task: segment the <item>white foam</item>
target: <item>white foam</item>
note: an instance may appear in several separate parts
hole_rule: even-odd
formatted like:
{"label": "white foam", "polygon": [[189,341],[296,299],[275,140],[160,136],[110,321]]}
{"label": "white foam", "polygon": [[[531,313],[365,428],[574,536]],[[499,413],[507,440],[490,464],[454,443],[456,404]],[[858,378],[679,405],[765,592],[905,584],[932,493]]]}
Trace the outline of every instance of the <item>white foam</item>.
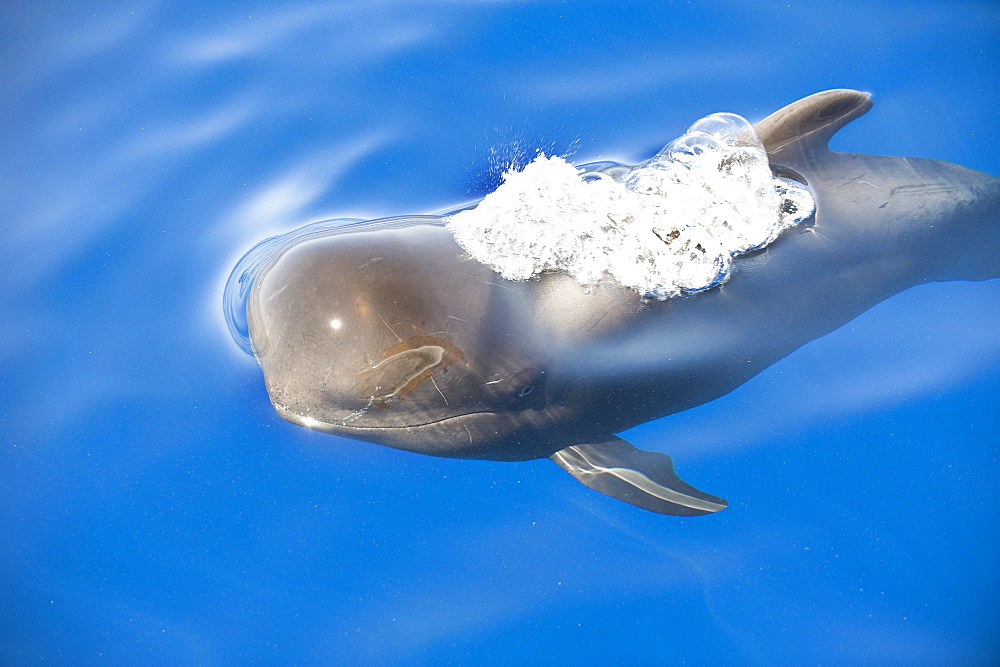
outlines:
{"label": "white foam", "polygon": [[733,256],[763,247],[775,239],[781,231],[811,216],[814,206],[811,195],[797,182],[772,177],[764,149],[748,121],[734,114],[714,114],[700,120],[651,159],[616,179],[600,174],[584,174],[561,158],[540,155],[522,170],[506,172],[503,183],[475,208],[453,215],[447,224],[464,250],[509,280],[526,280],[547,271],[564,271],[586,286],[609,279],[649,297],[660,299],[717,285],[728,278]]}

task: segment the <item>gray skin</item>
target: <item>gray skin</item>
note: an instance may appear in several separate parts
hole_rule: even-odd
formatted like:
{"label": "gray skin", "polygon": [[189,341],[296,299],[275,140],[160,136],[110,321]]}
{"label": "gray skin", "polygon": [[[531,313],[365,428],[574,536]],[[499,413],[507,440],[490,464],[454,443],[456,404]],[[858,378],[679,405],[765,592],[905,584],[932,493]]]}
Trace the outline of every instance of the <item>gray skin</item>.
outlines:
{"label": "gray skin", "polygon": [[836,153],[826,148],[831,135],[872,107],[869,97],[856,91],[834,90],[807,97],[773,114],[756,127],[776,174],[794,177],[809,186],[818,207],[814,218],[788,231],[762,251],[736,259],[731,279],[719,287],[660,301],[647,301],[631,290],[607,284],[588,290],[563,273],[549,273],[531,281],[511,282],[464,254],[438,216],[403,218],[361,224],[284,246],[253,283],[247,310],[250,337],[275,409],[287,421],[325,432],[428,455],[513,461],[550,457],[589,487],[654,512],[688,516],[718,511],[727,503],[679,480],[667,455],[639,450],[613,435],[633,426],[703,404],[729,392],[801,346],[840,327],[879,302],[913,285],[940,280],[983,280],[1000,275],[997,210],[1000,205],[1000,178],[937,160]]}

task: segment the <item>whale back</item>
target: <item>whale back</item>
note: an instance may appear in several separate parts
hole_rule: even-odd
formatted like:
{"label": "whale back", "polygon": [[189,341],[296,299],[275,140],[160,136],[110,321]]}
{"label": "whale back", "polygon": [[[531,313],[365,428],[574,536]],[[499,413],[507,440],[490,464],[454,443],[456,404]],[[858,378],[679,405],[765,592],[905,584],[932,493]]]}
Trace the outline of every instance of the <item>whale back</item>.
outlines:
{"label": "whale back", "polygon": [[[817,93],[786,106],[764,119],[755,128],[766,149],[773,173],[803,182],[812,189],[817,206],[817,228],[827,240],[839,242],[845,262],[847,248],[856,257],[875,247],[883,253],[859,263],[872,267],[884,266],[897,283],[891,292],[924,282],[943,280],[982,280],[1000,276],[1000,258],[995,250],[1000,243],[1000,228],[996,212],[1000,206],[1000,178],[941,160],[833,152],[827,145],[836,132],[871,109],[873,101],[866,93],[841,88]],[[889,266],[902,261],[909,266]]]}

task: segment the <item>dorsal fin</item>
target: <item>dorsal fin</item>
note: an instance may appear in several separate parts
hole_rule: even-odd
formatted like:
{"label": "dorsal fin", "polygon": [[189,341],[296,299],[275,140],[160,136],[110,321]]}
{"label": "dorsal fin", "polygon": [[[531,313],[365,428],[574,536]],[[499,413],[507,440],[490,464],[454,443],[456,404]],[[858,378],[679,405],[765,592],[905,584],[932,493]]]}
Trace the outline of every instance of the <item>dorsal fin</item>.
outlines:
{"label": "dorsal fin", "polygon": [[756,125],[755,129],[764,146],[772,163],[779,162],[783,164],[797,162],[800,156],[827,150],[827,145],[831,137],[845,125],[866,113],[872,106],[871,98],[865,93],[847,89],[837,89],[818,93],[799,100],[775,112]]}

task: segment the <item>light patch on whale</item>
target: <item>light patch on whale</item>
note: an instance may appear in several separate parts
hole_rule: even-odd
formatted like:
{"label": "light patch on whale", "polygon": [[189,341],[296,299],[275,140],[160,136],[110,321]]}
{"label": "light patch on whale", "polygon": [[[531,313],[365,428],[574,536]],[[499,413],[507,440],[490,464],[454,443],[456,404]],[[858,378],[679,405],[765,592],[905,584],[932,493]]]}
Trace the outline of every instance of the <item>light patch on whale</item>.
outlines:
{"label": "light patch on whale", "polygon": [[474,208],[456,213],[447,223],[459,244],[474,258],[510,280],[526,280],[551,271],[565,272],[587,287],[607,279],[658,300],[717,286],[729,278],[733,256],[765,247],[783,231],[811,217],[816,206],[804,185],[772,175],[764,147],[748,120],[732,113],[718,113],[702,118],[650,160],[616,174],[580,170],[559,157],[538,156],[521,170],[507,170],[502,185]]}

